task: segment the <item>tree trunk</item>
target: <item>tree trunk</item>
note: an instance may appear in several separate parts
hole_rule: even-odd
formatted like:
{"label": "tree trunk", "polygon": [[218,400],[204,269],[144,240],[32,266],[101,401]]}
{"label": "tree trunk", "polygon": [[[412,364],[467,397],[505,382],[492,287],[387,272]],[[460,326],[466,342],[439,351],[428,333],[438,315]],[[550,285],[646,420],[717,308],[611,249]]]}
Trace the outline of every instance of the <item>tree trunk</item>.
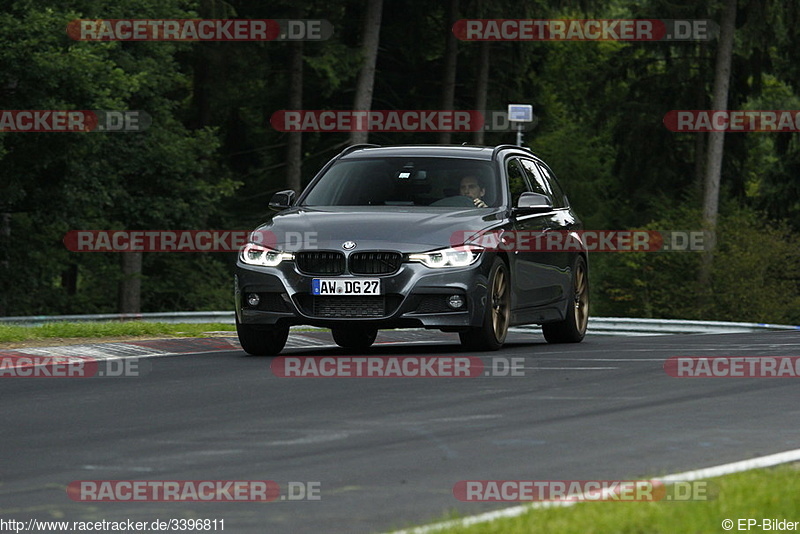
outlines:
{"label": "tree trunk", "polygon": [[75,296],[77,293],[77,284],[79,271],[77,264],[69,264],[66,268],[61,271],[61,285],[68,296]]}
{"label": "tree trunk", "polygon": [[122,278],[119,283],[118,308],[118,313],[137,314],[141,312],[141,284],[142,264],[143,252],[136,252],[128,251],[120,253],[120,260],[121,264]]}
{"label": "tree trunk", "polygon": [[[694,152],[695,162],[695,166],[694,170],[695,178],[694,192],[702,193],[705,175],[704,173],[706,161],[705,145],[706,135],[704,132],[697,132],[695,135]],[[702,106],[696,109],[703,109]]]}
{"label": "tree trunk", "polygon": [[[451,0],[449,6],[446,17],[446,39],[444,61],[444,68],[441,110],[454,110],[454,104],[457,64],[457,40],[452,31],[452,28],[457,19],[459,4],[459,0]],[[452,132],[439,132],[439,144],[451,144]]]}
{"label": "tree trunk", "polygon": [[[709,132],[708,137],[706,170],[703,209],[703,224],[706,231],[706,250],[704,254],[699,280],[703,286],[708,287],[713,259],[713,251],[716,245],[716,230],[719,200],[721,171],[724,149],[724,132]],[[737,0],[725,0],[720,33],[720,37],[717,54],[712,102],[712,110],[726,110],[728,103],[728,99],[734,38]]]}
{"label": "tree trunk", "polygon": [[191,127],[197,129],[203,128],[211,123],[211,109],[210,88],[213,83],[210,62],[214,61],[208,57],[214,55],[209,53],[212,43],[197,43],[198,46],[194,47],[194,62],[193,75],[192,106],[194,114],[190,123]]}
{"label": "tree trunk", "polygon": [[[363,29],[362,46],[362,66],[358,76],[353,109],[359,111],[368,111],[372,109],[372,101],[381,22],[383,0],[368,0]],[[350,140],[351,144],[367,143],[370,132],[365,131],[351,132]]]}
{"label": "tree trunk", "polygon": [[[695,133],[694,154],[694,188],[693,193],[697,193],[698,197],[702,199],[705,179],[706,159],[706,135],[703,131]],[[695,109],[702,110],[708,107],[705,83],[697,83],[696,86],[697,91]],[[697,61],[699,65],[704,65],[706,58],[706,43],[701,41],[697,47]]]}
{"label": "tree trunk", "polygon": [[[303,105],[303,41],[294,41],[289,44],[290,50],[290,72],[289,95],[289,109],[296,110],[302,109]],[[287,172],[286,183],[287,187],[298,192],[301,190],[302,162],[302,132],[288,132],[287,159]]]}
{"label": "tree trunk", "polygon": [[8,297],[10,286],[13,283],[10,268],[10,249],[11,227],[11,213],[1,213],[0,218],[0,249],[0,317],[7,316],[9,308]]}
{"label": "tree trunk", "polygon": [[[192,105],[193,115],[190,121],[190,128],[199,129],[211,124],[212,120],[211,115],[212,109],[211,96],[210,92],[215,82],[212,73],[215,69],[216,61],[216,43],[198,42],[192,48],[193,59],[192,96]],[[217,12],[217,4],[212,0],[201,0],[198,6],[198,13],[202,19],[223,19],[227,17]]]}
{"label": "tree trunk", "polygon": [[[484,41],[480,43],[480,52],[478,73],[476,83],[476,89],[475,110],[487,111],[488,91],[488,85],[490,61],[489,49],[490,41]],[[485,129],[479,129],[473,133],[473,143],[477,145],[484,145]],[[487,119],[487,114],[485,114],[483,119]]]}

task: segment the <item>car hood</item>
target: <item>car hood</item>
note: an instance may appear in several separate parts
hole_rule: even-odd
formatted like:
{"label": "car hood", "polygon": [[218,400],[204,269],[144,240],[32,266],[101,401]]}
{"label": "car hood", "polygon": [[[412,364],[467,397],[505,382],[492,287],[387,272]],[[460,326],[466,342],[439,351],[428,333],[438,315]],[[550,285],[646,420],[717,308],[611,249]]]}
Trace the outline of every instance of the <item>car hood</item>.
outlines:
{"label": "car hood", "polygon": [[426,251],[461,243],[462,236],[480,230],[492,229],[501,225],[505,217],[504,209],[469,208],[465,209],[412,207],[296,207],[279,212],[253,232],[254,240],[281,250],[294,251],[305,249],[342,250],[342,244],[348,241],[356,242],[356,250],[394,250],[405,253]]}

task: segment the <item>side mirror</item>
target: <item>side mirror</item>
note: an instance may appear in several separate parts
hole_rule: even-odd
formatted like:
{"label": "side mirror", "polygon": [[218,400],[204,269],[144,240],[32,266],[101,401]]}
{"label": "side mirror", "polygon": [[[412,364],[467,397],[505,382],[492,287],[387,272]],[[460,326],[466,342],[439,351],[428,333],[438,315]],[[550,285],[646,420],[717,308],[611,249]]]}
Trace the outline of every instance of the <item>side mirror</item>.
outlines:
{"label": "side mirror", "polygon": [[539,193],[529,192],[523,192],[520,196],[514,209],[517,212],[523,213],[542,212],[552,211],[553,207],[550,198]]}
{"label": "side mirror", "polygon": [[275,193],[270,200],[268,205],[271,210],[280,211],[289,208],[294,203],[295,197],[295,191],[290,189],[291,190],[285,190]]}

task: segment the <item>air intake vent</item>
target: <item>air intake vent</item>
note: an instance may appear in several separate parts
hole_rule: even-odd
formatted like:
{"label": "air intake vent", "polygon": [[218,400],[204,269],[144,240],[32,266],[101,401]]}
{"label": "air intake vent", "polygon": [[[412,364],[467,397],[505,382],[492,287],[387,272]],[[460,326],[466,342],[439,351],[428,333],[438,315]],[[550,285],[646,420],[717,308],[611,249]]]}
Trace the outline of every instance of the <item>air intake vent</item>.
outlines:
{"label": "air intake vent", "polygon": [[359,252],[351,254],[349,258],[349,269],[352,274],[365,275],[372,275],[391,274],[397,272],[401,265],[402,261],[402,254],[395,252],[368,251],[370,252]]}
{"label": "air intake vent", "polygon": [[339,275],[344,273],[345,269],[345,258],[342,253],[334,251],[303,251],[295,254],[295,261],[298,268],[301,272],[311,275]]}

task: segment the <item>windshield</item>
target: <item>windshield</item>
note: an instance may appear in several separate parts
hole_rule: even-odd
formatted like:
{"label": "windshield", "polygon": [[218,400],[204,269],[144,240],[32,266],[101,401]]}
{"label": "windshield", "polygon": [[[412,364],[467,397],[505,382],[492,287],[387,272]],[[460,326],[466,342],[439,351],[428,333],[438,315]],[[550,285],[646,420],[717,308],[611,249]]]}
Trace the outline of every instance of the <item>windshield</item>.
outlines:
{"label": "windshield", "polygon": [[337,161],[314,186],[302,202],[303,206],[421,206],[444,207],[491,207],[499,205],[501,199],[495,171],[490,161],[450,158],[392,158],[351,159]]}

